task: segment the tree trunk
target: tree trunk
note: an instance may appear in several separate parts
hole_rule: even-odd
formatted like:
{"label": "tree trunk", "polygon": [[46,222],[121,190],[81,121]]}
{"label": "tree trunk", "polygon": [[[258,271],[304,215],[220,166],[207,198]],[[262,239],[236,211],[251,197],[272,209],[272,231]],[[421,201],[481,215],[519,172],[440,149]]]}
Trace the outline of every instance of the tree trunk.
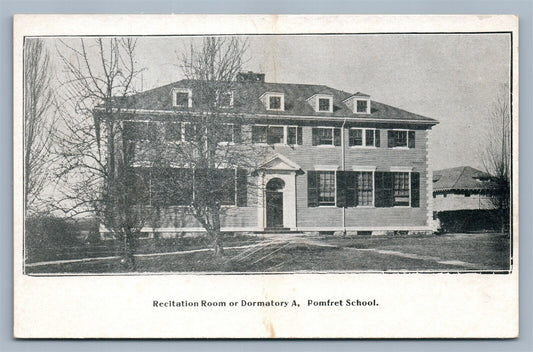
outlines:
{"label": "tree trunk", "polygon": [[219,207],[217,207],[212,210],[213,212],[212,216],[213,224],[212,236],[213,240],[214,250],[214,255],[217,257],[223,256],[224,252],[221,238],[220,223],[220,212],[218,208]]}
{"label": "tree trunk", "polygon": [[136,246],[135,239],[135,235],[128,230],[123,236],[124,240],[123,247],[123,258],[122,260],[126,269],[133,272],[136,268],[136,264],[134,255]]}

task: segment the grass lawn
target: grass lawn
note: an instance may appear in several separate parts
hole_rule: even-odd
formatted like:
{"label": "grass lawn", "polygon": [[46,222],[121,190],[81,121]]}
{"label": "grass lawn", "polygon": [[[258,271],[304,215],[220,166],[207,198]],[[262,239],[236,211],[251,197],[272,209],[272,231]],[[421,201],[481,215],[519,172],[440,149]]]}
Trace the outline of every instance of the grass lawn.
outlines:
{"label": "grass lawn", "polygon": [[[452,235],[413,237],[336,237],[328,236],[314,237],[310,240],[301,237],[296,240],[282,241],[280,236],[276,241],[264,240],[258,236],[228,238],[225,243],[225,257],[215,258],[210,251],[169,255],[141,256],[137,257],[137,272],[262,272],[353,271],[426,271],[505,270],[509,269],[509,240],[507,236],[496,234],[474,234],[472,235]],[[109,259],[81,262],[44,265],[26,267],[26,273],[119,273],[124,271],[119,259]],[[163,252],[207,247],[198,243],[179,246],[176,238],[173,248],[165,247]],[[154,245],[147,241],[144,248],[140,247],[144,253],[156,253]],[[231,249],[236,246],[248,246],[245,248]]]}

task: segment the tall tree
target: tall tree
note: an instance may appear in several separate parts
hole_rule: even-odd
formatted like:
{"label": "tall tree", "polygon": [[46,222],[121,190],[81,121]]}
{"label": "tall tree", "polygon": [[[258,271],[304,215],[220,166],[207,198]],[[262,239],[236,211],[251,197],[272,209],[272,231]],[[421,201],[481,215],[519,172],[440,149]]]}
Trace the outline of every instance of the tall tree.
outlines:
{"label": "tall tree", "polygon": [[[221,233],[221,216],[229,209],[223,205],[245,202],[252,188],[257,184],[247,172],[257,167],[258,154],[263,152],[256,149],[242,132],[243,118],[240,114],[231,113],[233,107],[239,106],[239,99],[245,99],[244,90],[237,92],[236,79],[242,68],[248,43],[237,37],[205,37],[200,45],[191,44],[189,50],[179,58],[181,70],[192,92],[191,110],[186,113],[186,120],[191,121],[190,129],[194,137],[189,139],[188,143],[179,144],[176,154],[180,163],[193,170],[193,176],[188,183],[181,176],[172,188],[194,189],[193,200],[188,209],[205,230],[212,241],[215,255],[223,255],[223,247]],[[249,192],[239,192],[239,185],[247,188]]]}
{"label": "tall tree", "polygon": [[489,112],[490,124],[490,128],[486,136],[486,146],[482,153],[481,158],[485,171],[492,175],[495,186],[491,199],[494,207],[498,212],[499,219],[501,224],[501,231],[509,231],[511,190],[511,175],[512,161],[511,152],[512,148],[511,141],[512,133],[511,122],[510,99],[508,87],[505,86],[491,104]]}
{"label": "tall tree", "polygon": [[94,213],[106,229],[123,241],[123,260],[129,269],[135,269],[134,255],[136,239],[150,213],[138,204],[144,204],[139,198],[145,186],[135,173],[132,167],[131,146],[121,142],[123,124],[120,119],[126,98],[135,93],[135,81],[141,70],[137,68],[135,53],[136,40],[131,38],[97,38],[90,41],[80,39],[77,43],[62,41],[58,53],[64,64],[66,79],[63,85],[66,106],[63,110],[59,153],[60,157],[60,173],[62,198],[57,207],[69,214]]}
{"label": "tall tree", "polygon": [[49,53],[41,39],[33,38],[27,38],[24,44],[24,203],[26,211],[32,214],[41,210],[42,202],[41,194],[47,183],[50,164],[52,140],[54,134],[55,104],[54,97],[51,85],[52,70]]}

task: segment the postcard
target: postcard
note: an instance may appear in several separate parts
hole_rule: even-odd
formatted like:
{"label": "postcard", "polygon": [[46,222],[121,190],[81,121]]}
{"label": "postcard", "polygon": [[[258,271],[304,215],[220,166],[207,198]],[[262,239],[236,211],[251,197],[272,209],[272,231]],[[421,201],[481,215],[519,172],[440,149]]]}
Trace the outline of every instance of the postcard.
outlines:
{"label": "postcard", "polygon": [[15,15],[14,23],[14,336],[20,338],[518,338],[518,20],[517,16],[195,15]]}

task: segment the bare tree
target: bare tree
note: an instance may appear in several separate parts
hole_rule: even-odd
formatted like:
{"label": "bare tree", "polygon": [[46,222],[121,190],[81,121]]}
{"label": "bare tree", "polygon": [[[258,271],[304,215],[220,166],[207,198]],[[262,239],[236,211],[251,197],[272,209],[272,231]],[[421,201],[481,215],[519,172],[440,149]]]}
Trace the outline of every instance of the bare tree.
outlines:
{"label": "bare tree", "polygon": [[131,146],[121,141],[122,128],[121,115],[127,97],[135,94],[135,79],[141,71],[137,66],[135,55],[136,40],[131,38],[97,38],[91,41],[81,40],[76,43],[62,41],[58,53],[64,65],[66,78],[63,86],[65,99],[62,111],[60,143],[58,150],[60,157],[60,165],[58,175],[61,181],[62,198],[58,203],[58,208],[69,214],[91,213],[96,215],[105,228],[123,241],[123,259],[129,269],[135,269],[134,255],[136,238],[150,213],[144,210],[142,197],[144,186],[132,167],[132,157]]}
{"label": "bare tree", "polygon": [[47,183],[48,179],[51,154],[52,139],[54,134],[55,112],[55,102],[51,84],[52,70],[49,53],[41,39],[33,38],[27,38],[24,44],[24,203],[26,211],[33,214],[41,210],[42,202],[41,194]]}
{"label": "bare tree", "polygon": [[511,195],[510,190],[512,160],[511,155],[511,138],[512,134],[511,123],[510,100],[508,87],[502,87],[501,92],[495,99],[492,104],[489,111],[490,123],[490,129],[487,134],[486,142],[486,146],[482,153],[481,158],[485,171],[491,175],[495,186],[491,194],[491,201],[494,207],[498,212],[502,231],[509,231],[509,217]]}

